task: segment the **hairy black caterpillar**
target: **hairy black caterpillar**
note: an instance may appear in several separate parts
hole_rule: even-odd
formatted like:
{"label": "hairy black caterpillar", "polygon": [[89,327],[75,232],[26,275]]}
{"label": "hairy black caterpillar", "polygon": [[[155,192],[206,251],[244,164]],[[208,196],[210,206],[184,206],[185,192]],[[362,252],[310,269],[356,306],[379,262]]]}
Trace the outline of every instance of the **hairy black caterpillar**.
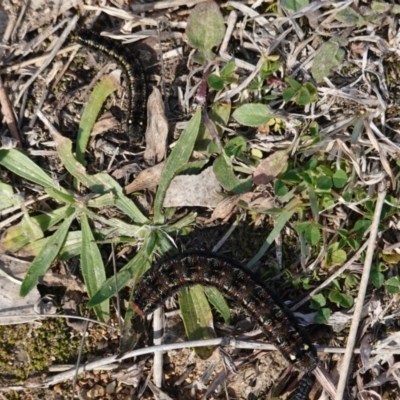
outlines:
{"label": "hairy black caterpillar", "polygon": [[164,261],[152,268],[144,274],[136,286],[131,302],[136,313],[143,316],[152,312],[171,296],[183,287],[199,284],[216,287],[225,295],[233,300],[242,307],[259,323],[269,340],[279,349],[283,356],[299,370],[307,372],[296,393],[294,399],[299,400],[307,399],[308,394],[311,389],[313,381],[310,372],[314,370],[318,363],[318,356],[315,348],[306,334],[299,326],[296,319],[292,313],[276,296],[273,292],[264,285],[251,273],[239,263],[217,255],[197,252],[179,254]]}
{"label": "hairy black caterpillar", "polygon": [[138,58],[131,54],[127,48],[117,41],[101,36],[90,30],[80,30],[75,36],[75,40],[80,44],[101,52],[118,63],[125,74],[128,97],[128,108],[127,123],[128,133],[134,142],[142,141],[144,129],[146,128],[146,119],[147,95],[146,78],[144,70],[142,65]]}

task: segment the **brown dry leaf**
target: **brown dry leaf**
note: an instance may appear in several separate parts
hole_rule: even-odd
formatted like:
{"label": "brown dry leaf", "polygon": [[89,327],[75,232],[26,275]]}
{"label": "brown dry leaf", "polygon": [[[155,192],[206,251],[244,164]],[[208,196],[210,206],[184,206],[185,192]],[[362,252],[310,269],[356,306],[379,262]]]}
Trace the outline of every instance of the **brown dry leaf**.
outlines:
{"label": "brown dry leaf", "polygon": [[125,187],[125,194],[129,194],[135,191],[143,190],[148,189],[154,189],[158,184],[161,176],[165,161],[144,170],[139,173],[135,180],[126,186]]}
{"label": "brown dry leaf", "polygon": [[100,117],[95,123],[92,130],[91,135],[91,139],[95,138],[97,135],[101,135],[105,132],[110,131],[116,128],[119,123],[118,121],[109,110],[102,115]]}
{"label": "brown dry leaf", "polygon": [[287,163],[288,158],[288,154],[287,150],[281,150],[283,151],[278,151],[272,154],[261,162],[258,166],[254,172],[253,178],[253,182],[258,185],[262,184],[266,184],[272,181],[285,167]]}
{"label": "brown dry leaf", "polygon": [[270,209],[274,207],[274,200],[272,197],[258,196],[248,204],[249,209]]}
{"label": "brown dry leaf", "polygon": [[221,187],[213,171],[213,167],[209,167],[198,175],[184,175],[176,176],[172,181],[167,191],[163,206],[168,207],[196,206],[201,207],[215,207],[220,201],[220,197],[215,193],[221,191]]}
{"label": "brown dry leaf", "polygon": [[[128,184],[125,188],[125,193],[129,194],[135,191],[149,189],[151,190],[156,188],[159,183],[165,163],[165,161],[148,168],[140,172],[132,183]],[[195,151],[191,156],[190,161],[194,161],[205,160],[205,156],[200,153]]]}
{"label": "brown dry leaf", "polygon": [[259,196],[260,196],[260,193],[243,193],[245,194],[236,195],[226,198],[219,202],[214,211],[210,219],[206,220],[206,223],[210,223],[217,219],[228,220],[236,211],[237,202],[242,201],[248,203]]}
{"label": "brown dry leaf", "polygon": [[160,91],[155,87],[148,100],[147,111],[147,119],[148,123],[145,135],[146,139],[146,150],[145,148],[144,158],[147,164],[152,165],[160,162],[165,158],[168,132],[168,121],[165,115],[163,100]]}
{"label": "brown dry leaf", "polygon": [[75,278],[75,277],[57,273],[49,272],[44,275],[44,276],[40,278],[40,283],[47,286],[52,287],[64,287],[69,289],[67,290],[71,290],[79,292],[86,293],[86,290],[84,284]]}

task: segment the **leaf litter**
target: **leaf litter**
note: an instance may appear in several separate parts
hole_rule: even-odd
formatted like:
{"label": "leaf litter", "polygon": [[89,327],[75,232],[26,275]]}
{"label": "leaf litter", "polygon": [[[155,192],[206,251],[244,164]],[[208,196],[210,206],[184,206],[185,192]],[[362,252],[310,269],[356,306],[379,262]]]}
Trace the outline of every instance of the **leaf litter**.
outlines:
{"label": "leaf litter", "polygon": [[[124,181],[125,194],[151,188],[137,197],[144,209],[154,214],[166,237],[159,247],[167,249],[174,240],[182,249],[191,244],[211,248],[215,241],[198,239],[192,226],[178,223],[193,205],[184,201],[172,204],[180,210],[171,218],[163,213],[164,196],[180,169],[193,167],[192,149],[196,150],[197,120],[188,122],[195,97],[211,106],[212,102],[231,103],[233,119],[217,112],[209,118],[202,116],[209,131],[202,136],[201,153],[214,167],[215,176],[223,188],[221,202],[207,203],[214,211],[197,208],[197,230],[211,223],[218,227],[230,224],[246,211],[245,222],[263,230],[264,242],[255,235],[250,251],[243,240],[239,250],[232,251],[235,234],[228,235],[222,250],[246,262],[257,253],[257,258],[274,265],[275,272],[264,271],[286,290],[280,274],[293,277],[291,290],[321,292],[328,303],[315,311],[321,315],[328,309],[332,316],[312,332],[314,342],[322,345],[320,329],[344,347],[347,342],[326,329],[333,324],[337,331],[349,326],[353,314],[350,308],[340,328],[334,321],[345,305],[343,296],[332,296],[338,292],[355,299],[358,287],[349,284],[360,279],[361,272],[348,266],[331,280],[332,289],[317,282],[335,274],[336,267],[325,257],[319,270],[317,260],[340,249],[351,258],[368,239],[369,229],[361,233],[354,229],[354,222],[372,221],[379,184],[387,191],[379,234],[374,243],[377,247],[368,297],[374,289],[381,298],[371,309],[385,309],[381,316],[370,321],[370,327],[362,330],[360,340],[369,332],[381,331],[379,337],[371,336],[376,348],[370,353],[363,348],[362,367],[357,370],[358,358],[352,359],[357,378],[350,377],[347,387],[353,392],[367,390],[371,396],[391,394],[399,396],[396,334],[391,332],[398,320],[395,300],[399,287],[392,278],[398,276],[397,265],[380,256],[379,249],[391,246],[396,250],[398,223],[399,124],[398,107],[399,7],[378,1],[362,4],[352,1],[300,2],[230,1],[225,5],[204,2],[193,11],[194,2],[176,2],[160,1],[117,9],[112,3],[97,7],[85,5],[84,9],[94,19],[96,14],[109,17],[112,25],[102,28],[127,43],[145,38],[154,39],[148,52],[155,52],[162,68],[151,73],[152,84],[162,82],[167,119],[149,108],[149,113],[161,135],[154,139],[157,150],[142,157],[144,148],[132,150],[122,132],[124,123],[119,112],[124,103],[124,89],[108,97],[103,106],[114,117],[91,137],[84,149],[88,172],[69,164],[69,172],[93,190],[104,184],[114,191],[115,199],[109,199],[119,210],[99,209],[109,218],[124,218],[124,212],[145,225],[134,229],[138,238],[149,222],[120,194],[122,189],[103,175],[90,175],[105,171]],[[62,184],[58,199],[68,199],[69,193],[63,192],[67,164],[59,159],[73,160],[65,147],[63,155],[55,151],[56,137],[49,135],[41,112],[66,136],[76,138],[82,104],[88,96],[78,94],[98,78],[76,54],[79,48],[67,39],[77,25],[77,2],[67,2],[58,9],[36,1],[16,21],[14,11],[22,11],[18,4],[4,2],[3,7],[8,25],[2,33],[4,46],[0,49],[1,101],[3,115],[7,115],[3,129],[4,137],[9,133],[41,169],[37,171],[26,164],[23,180],[14,181],[2,147],[1,181],[21,193],[22,201],[10,203],[10,191],[2,191],[9,206],[1,211],[4,233],[24,214],[12,215],[26,204],[33,216],[37,211],[49,213],[52,223],[37,222],[43,232],[61,222],[50,213],[54,204],[42,197],[32,203],[46,188]],[[251,393],[259,397],[277,378],[266,383],[260,370],[243,381],[257,381]],[[118,236],[107,231],[104,218],[93,223],[104,242]],[[202,92],[206,79],[200,74],[207,69],[222,79],[210,84],[208,93]],[[298,257],[286,255],[284,266],[277,252],[283,239],[284,248],[291,245]],[[136,176],[146,173],[155,159],[159,171],[139,185]],[[175,139],[188,124],[187,136],[183,153]],[[195,12],[206,18],[214,18],[214,24],[196,26]],[[314,219],[308,231],[294,231],[295,223]],[[245,139],[245,148],[227,145],[237,134]],[[135,248],[151,242],[151,234],[145,241],[142,237],[130,245]],[[276,70],[267,58],[272,55],[280,56]],[[264,252],[276,240],[276,256]],[[166,145],[179,147],[172,158],[170,147],[164,162]],[[225,75],[224,68],[232,60],[236,68]],[[121,253],[130,259],[134,253],[128,246]],[[252,156],[248,149],[259,150],[261,159]],[[9,251],[9,242],[2,240],[2,251]],[[184,195],[189,182],[177,187]],[[362,262],[365,255],[361,252],[353,262]],[[197,175],[208,165],[204,163],[195,170]],[[274,226],[276,234],[271,242],[269,232]],[[245,394],[236,387],[236,395],[248,398]],[[14,165],[13,176],[23,173]],[[369,304],[366,298],[357,298],[357,302]],[[175,231],[190,235],[176,237]],[[294,209],[284,208],[288,204],[296,204]],[[166,122],[170,130],[166,142]],[[161,391],[152,385],[151,393]],[[310,278],[313,268],[318,277]],[[192,385],[190,395],[197,396]],[[37,20],[38,11],[45,17]],[[269,125],[260,135],[263,124]],[[154,196],[157,184],[162,187]],[[224,395],[214,392],[215,399]],[[2,146],[9,146],[3,137]],[[311,235],[317,229],[321,235]],[[16,125],[23,135],[18,136]]]}

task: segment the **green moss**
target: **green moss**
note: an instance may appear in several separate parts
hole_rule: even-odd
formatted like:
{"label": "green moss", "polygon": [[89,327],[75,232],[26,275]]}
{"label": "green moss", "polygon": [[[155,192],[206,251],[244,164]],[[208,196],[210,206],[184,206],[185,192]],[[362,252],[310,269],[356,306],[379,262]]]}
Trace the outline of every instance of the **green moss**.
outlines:
{"label": "green moss", "polygon": [[80,337],[71,337],[71,330],[66,324],[62,317],[57,319],[49,319],[41,322],[40,328],[33,324],[5,326],[0,326],[0,379],[4,378],[23,381],[32,376],[46,372],[50,365],[57,363],[65,363],[75,361],[77,356],[80,344]]}

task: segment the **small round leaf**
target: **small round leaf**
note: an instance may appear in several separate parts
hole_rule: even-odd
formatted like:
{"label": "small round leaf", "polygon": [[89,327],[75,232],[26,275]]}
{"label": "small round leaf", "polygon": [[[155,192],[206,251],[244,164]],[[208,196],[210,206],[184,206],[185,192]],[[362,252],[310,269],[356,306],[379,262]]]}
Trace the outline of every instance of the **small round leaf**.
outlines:
{"label": "small round leaf", "polygon": [[269,106],[262,104],[257,104],[251,103],[253,104],[245,104],[236,109],[233,115],[236,121],[245,126],[257,127],[262,125],[268,122],[273,116],[269,107]]}

